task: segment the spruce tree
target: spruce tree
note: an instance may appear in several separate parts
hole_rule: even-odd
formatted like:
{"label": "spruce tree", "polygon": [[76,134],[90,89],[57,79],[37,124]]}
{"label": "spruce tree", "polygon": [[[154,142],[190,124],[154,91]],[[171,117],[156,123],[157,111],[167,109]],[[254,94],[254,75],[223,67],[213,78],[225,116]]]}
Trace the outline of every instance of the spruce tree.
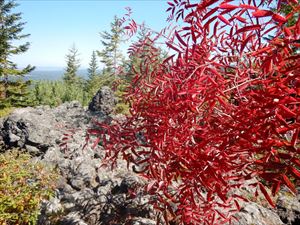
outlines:
{"label": "spruce tree", "polygon": [[117,78],[117,69],[123,60],[123,57],[120,50],[120,46],[123,41],[122,39],[123,33],[119,19],[118,19],[115,15],[114,20],[111,24],[111,28],[110,32],[106,31],[100,33],[101,38],[102,38],[101,42],[104,48],[102,51],[97,51],[98,55],[101,59],[101,62],[105,64],[105,71],[110,74],[114,76],[114,78]]}
{"label": "spruce tree", "polygon": [[26,23],[21,21],[21,13],[12,12],[17,5],[14,1],[10,1],[0,0],[0,109],[13,106],[17,107],[20,106],[25,106],[30,104],[30,100],[28,96],[29,92],[28,88],[31,82],[23,80],[23,75],[27,74],[35,68],[30,65],[27,66],[23,69],[18,69],[17,64],[11,61],[12,56],[24,53],[29,49],[29,42],[19,45],[15,43],[18,41],[29,36],[29,34],[22,34],[23,28]]}
{"label": "spruce tree", "polygon": [[93,51],[91,59],[88,70],[88,79],[92,81],[93,80],[97,77],[98,73],[97,74],[98,67],[99,69],[97,62],[96,53],[97,52]]}
{"label": "spruce tree", "polygon": [[88,75],[88,79],[86,83],[86,88],[85,88],[89,98],[93,96],[100,87],[99,88],[100,77],[98,71],[97,56],[95,51],[93,51],[90,63],[89,62]]}
{"label": "spruce tree", "polygon": [[70,47],[69,52],[66,56],[67,67],[66,67],[63,79],[67,85],[71,85],[76,84],[79,80],[79,76],[78,78],[77,72],[80,66],[80,61],[78,58],[79,55],[78,50],[75,45],[74,43],[71,48]]}

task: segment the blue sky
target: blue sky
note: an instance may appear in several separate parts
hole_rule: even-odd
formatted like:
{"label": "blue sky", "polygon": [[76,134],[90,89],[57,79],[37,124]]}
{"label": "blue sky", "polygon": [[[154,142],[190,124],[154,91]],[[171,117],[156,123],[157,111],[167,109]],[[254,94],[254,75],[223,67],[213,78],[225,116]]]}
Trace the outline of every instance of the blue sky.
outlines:
{"label": "blue sky", "polygon": [[18,6],[15,10],[23,13],[22,20],[27,23],[23,31],[32,35],[25,40],[30,42],[31,46],[28,52],[13,58],[20,68],[30,64],[34,65],[39,68],[52,67],[65,67],[65,56],[74,42],[79,51],[81,62],[81,68],[87,68],[93,50],[101,50],[100,38],[99,32],[110,29],[110,23],[113,19],[114,15],[123,16],[125,12],[125,7],[130,6],[133,12],[133,17],[137,22],[141,22],[145,21],[148,26],[156,30],[162,29],[166,24],[167,13],[165,11],[167,7],[166,0],[112,0],[108,1],[100,0],[17,0]]}

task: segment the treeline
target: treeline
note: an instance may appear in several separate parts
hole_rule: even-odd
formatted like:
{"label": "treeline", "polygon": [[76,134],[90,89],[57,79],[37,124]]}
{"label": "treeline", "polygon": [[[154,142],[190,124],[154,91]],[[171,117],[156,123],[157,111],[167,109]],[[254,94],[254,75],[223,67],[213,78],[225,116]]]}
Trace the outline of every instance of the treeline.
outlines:
{"label": "treeline", "polygon": [[[100,33],[101,41],[103,47],[102,51],[96,50],[92,52],[88,70],[88,78],[84,79],[77,74],[80,64],[78,50],[74,44],[73,45],[66,56],[66,61],[67,65],[62,80],[58,81],[40,81],[36,82],[31,90],[31,98],[33,98],[34,105],[45,105],[56,106],[64,102],[75,100],[80,101],[82,105],[87,105],[98,90],[103,86],[109,86],[114,88],[118,103],[116,107],[116,113],[125,113],[128,109],[122,98],[123,93],[128,85],[131,81],[134,75],[133,70],[139,70],[141,62],[146,56],[151,45],[150,41],[148,47],[141,54],[129,57],[127,60],[120,50],[121,45],[125,40],[121,38],[124,36],[118,17],[115,17],[113,23],[112,21],[110,31],[105,31]],[[144,43],[149,34],[149,30],[144,26],[138,35],[138,40]],[[159,58],[162,60],[166,54],[161,51],[160,50]],[[98,62],[102,63],[105,66],[100,71]]]}
{"label": "treeline", "polygon": [[109,76],[101,73],[90,79],[85,80],[79,76],[77,81],[73,83],[69,83],[64,80],[60,80],[50,81],[52,80],[33,81],[33,84],[30,90],[30,96],[33,105],[48,105],[53,107],[61,104],[65,102],[76,100],[80,102],[81,104],[86,106],[90,101],[96,92],[103,86],[108,86],[112,87],[113,79]]}
{"label": "treeline", "polygon": [[[112,87],[117,81],[124,84],[127,83],[127,76],[130,71],[124,71],[124,74],[119,74],[118,67],[126,68],[130,68],[126,65],[131,63],[122,55],[120,48],[121,44],[125,41],[121,38],[124,36],[118,19],[116,16],[112,22],[110,31],[105,31],[100,33],[101,41],[103,48],[102,50],[95,50],[92,52],[88,70],[88,78],[84,79],[78,75],[78,70],[80,66],[79,53],[74,43],[66,56],[66,67],[62,79],[58,81],[38,81],[33,84],[30,94],[34,105],[45,105],[56,106],[64,102],[75,100],[80,101],[83,105],[87,105],[98,90],[104,85]],[[126,106],[122,103],[120,98],[118,108],[119,111],[126,111]],[[117,88],[120,97],[122,90],[122,85]],[[100,71],[98,62],[103,63],[104,67]],[[122,104],[123,108],[119,108]]]}

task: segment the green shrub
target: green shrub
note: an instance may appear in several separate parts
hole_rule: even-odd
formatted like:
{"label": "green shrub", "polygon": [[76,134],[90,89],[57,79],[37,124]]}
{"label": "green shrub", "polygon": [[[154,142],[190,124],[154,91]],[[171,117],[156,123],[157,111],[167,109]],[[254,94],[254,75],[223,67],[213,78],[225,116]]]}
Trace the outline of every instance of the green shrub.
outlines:
{"label": "green shrub", "polygon": [[22,225],[29,224],[34,225],[36,224],[39,213],[40,204],[43,199],[49,199],[54,194],[55,182],[58,176],[57,173],[53,169],[47,168],[40,163],[35,163],[30,160],[30,155],[19,151],[20,150],[11,150],[13,151],[8,151],[0,155],[0,224],[6,225],[11,224],[17,224]]}
{"label": "green shrub", "polygon": [[0,118],[3,117],[5,117],[9,115],[13,110],[13,108],[11,107],[7,108],[0,109]]}
{"label": "green shrub", "polygon": [[81,81],[75,84],[68,84],[60,80],[58,81],[48,81],[44,80],[46,81],[39,81],[35,83],[33,88],[31,90],[35,105],[48,105],[52,107],[55,107],[65,102],[76,100],[80,102],[83,105],[87,105],[88,99],[87,100],[87,95],[84,90],[84,86],[83,81]]}
{"label": "green shrub", "polygon": [[[129,105],[125,103],[124,104],[123,95],[129,83],[123,79],[121,79],[116,82],[111,74],[104,73],[91,80],[86,80],[81,79],[77,82],[73,84],[68,84],[62,80],[54,81],[47,81],[47,80],[35,82],[31,90],[31,96],[35,105],[48,105],[52,107],[55,107],[65,102],[76,100],[80,102],[83,106],[87,106],[93,97],[100,88],[104,86],[108,86],[111,88],[115,89],[115,95],[117,99],[117,104],[115,108],[115,113],[128,114],[129,110]],[[118,86],[114,84],[118,82]]]}

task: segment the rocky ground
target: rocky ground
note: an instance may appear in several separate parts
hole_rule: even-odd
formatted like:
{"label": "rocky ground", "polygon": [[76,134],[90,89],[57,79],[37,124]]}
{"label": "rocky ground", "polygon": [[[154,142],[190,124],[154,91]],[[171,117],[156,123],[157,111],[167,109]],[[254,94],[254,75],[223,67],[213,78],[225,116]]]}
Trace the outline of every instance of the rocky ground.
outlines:
{"label": "rocky ground", "polygon": [[[142,188],[146,181],[129,169],[124,162],[120,161],[117,169],[112,170],[108,168],[100,167],[104,149],[100,146],[96,149],[92,149],[90,144],[84,148],[86,129],[91,126],[90,122],[94,117],[98,120],[110,120],[112,109],[115,103],[112,92],[106,87],[99,91],[87,109],[83,108],[78,102],[66,103],[56,108],[52,108],[45,106],[17,109],[6,118],[0,119],[0,142],[4,143],[7,148],[16,147],[24,148],[38,160],[56,166],[60,171],[62,176],[59,180],[55,197],[49,201],[45,201],[42,206],[39,224],[44,225],[56,224],[71,225],[95,225],[99,224],[112,225],[122,224],[143,225],[155,225],[156,213],[148,202],[151,197],[146,194]],[[299,196],[291,196],[288,192],[283,190],[278,197],[276,210],[268,208],[264,201],[245,203],[237,216],[240,220],[234,225],[265,225],[300,224],[299,216],[300,210]],[[63,137],[69,137],[69,140],[63,141]],[[251,192],[251,190],[246,190],[245,193]],[[67,144],[62,146],[63,142]]]}

